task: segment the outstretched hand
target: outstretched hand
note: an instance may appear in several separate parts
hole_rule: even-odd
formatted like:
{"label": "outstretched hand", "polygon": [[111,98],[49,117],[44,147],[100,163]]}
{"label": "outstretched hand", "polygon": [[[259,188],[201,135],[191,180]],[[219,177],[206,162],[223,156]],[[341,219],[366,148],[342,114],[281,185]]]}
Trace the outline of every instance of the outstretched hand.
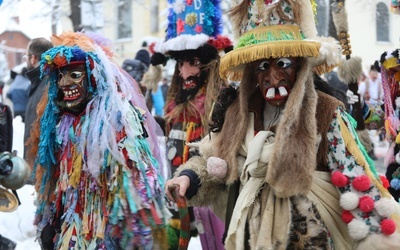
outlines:
{"label": "outstretched hand", "polygon": [[359,99],[358,95],[355,95],[351,90],[347,90],[346,95],[348,104],[353,104],[359,101]]}
{"label": "outstretched hand", "polygon": [[168,199],[172,201],[176,201],[175,200],[173,197],[169,188],[173,185],[175,184],[179,190],[179,194],[181,197],[185,197],[186,192],[190,185],[190,180],[188,176],[183,175],[169,180],[166,182],[165,189],[165,193]]}

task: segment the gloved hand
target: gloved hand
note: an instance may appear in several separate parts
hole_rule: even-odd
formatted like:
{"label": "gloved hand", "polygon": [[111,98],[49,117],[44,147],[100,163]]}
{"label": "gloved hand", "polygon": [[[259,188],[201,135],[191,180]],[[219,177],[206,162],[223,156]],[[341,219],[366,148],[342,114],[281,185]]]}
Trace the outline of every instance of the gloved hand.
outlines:
{"label": "gloved hand", "polygon": [[347,90],[346,95],[348,104],[353,104],[359,101],[359,99],[358,95],[355,95],[351,90]]}

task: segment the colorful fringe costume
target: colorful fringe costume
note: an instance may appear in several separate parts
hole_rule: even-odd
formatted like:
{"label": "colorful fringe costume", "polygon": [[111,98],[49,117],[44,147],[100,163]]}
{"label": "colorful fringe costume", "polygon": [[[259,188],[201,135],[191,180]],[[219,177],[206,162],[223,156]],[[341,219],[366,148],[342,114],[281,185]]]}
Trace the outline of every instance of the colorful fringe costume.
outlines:
{"label": "colorful fringe costume", "polygon": [[[164,180],[162,175],[156,135],[157,125],[147,110],[139,89],[135,82],[111,60],[111,53],[107,48],[107,41],[98,37],[90,37],[82,33],[64,33],[59,37],[53,36],[52,41],[56,46],[42,55],[41,66],[42,75],[49,75],[48,100],[40,120],[40,137],[35,169],[37,180],[38,201],[35,224],[37,225],[39,238],[49,226],[55,228],[54,249],[166,249],[166,233],[165,226],[168,215],[164,202]],[[83,112],[77,114],[59,105],[60,90],[58,84],[61,72],[58,68],[83,63],[86,67],[86,80],[88,84],[88,100]]]}

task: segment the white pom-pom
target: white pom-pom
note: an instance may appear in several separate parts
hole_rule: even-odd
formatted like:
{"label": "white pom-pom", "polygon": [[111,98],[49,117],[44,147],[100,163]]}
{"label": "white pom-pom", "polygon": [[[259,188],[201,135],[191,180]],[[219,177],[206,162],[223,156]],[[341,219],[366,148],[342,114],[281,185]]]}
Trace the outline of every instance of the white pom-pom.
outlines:
{"label": "white pom-pom", "polygon": [[218,178],[222,179],[226,177],[227,173],[227,165],[226,161],[218,157],[209,157],[207,160],[207,170],[209,174]]}
{"label": "white pom-pom", "polygon": [[343,194],[342,194],[340,198],[340,206],[345,210],[352,210],[358,207],[359,202],[359,198],[357,194],[352,192],[348,192]]}
{"label": "white pom-pom", "polygon": [[368,235],[369,231],[369,226],[364,223],[363,221],[355,219],[354,219],[348,224],[349,234],[353,239],[357,240],[361,240],[365,238]]}
{"label": "white pom-pom", "polygon": [[400,164],[400,153],[397,153],[395,156],[396,163]]}
{"label": "white pom-pom", "polygon": [[394,212],[394,211],[396,205],[394,200],[386,198],[383,198],[375,202],[375,209],[380,216],[385,217],[390,217]]}

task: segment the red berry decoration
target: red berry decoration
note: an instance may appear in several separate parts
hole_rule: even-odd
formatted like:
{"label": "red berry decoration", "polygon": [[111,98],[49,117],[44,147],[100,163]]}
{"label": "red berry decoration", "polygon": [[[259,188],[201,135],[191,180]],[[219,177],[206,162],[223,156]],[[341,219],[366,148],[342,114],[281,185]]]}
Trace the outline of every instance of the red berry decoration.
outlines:
{"label": "red berry decoration", "polygon": [[386,235],[390,235],[394,233],[396,229],[396,225],[394,221],[391,219],[385,219],[381,221],[381,227],[382,233],[384,233]]}
{"label": "red berry decoration", "polygon": [[370,187],[371,183],[369,178],[365,175],[360,175],[362,176],[355,177],[352,183],[353,187],[358,191],[367,191]]}
{"label": "red berry decoration", "polygon": [[343,210],[342,213],[342,220],[347,224],[351,222],[354,218],[354,217],[351,212],[347,210]]}
{"label": "red berry decoration", "polygon": [[368,196],[364,196],[360,198],[359,203],[359,207],[361,211],[367,213],[367,212],[371,212],[374,208],[374,202],[372,198]]}
{"label": "red berry decoration", "polygon": [[390,187],[390,184],[388,180],[385,176],[380,175],[380,177],[382,184],[386,189]]}
{"label": "red berry decoration", "polygon": [[348,177],[344,175],[344,174],[339,171],[334,171],[331,177],[332,184],[338,187],[345,187],[348,183]]}

